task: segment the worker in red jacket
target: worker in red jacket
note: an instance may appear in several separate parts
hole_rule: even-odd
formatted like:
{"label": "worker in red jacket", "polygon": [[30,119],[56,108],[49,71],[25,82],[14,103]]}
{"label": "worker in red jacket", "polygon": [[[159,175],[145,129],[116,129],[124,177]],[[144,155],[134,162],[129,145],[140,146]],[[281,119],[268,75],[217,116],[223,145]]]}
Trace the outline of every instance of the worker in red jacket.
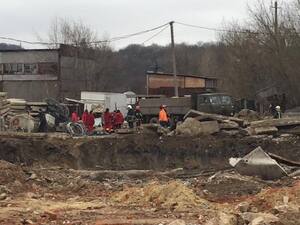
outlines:
{"label": "worker in red jacket", "polygon": [[122,125],[124,122],[124,117],[122,113],[119,111],[121,110],[117,110],[115,114],[115,125],[116,129],[120,129]]}
{"label": "worker in red jacket", "polygon": [[75,123],[76,122],[78,122],[79,118],[79,117],[76,111],[74,111],[71,116],[71,121]]}
{"label": "worker in red jacket", "polygon": [[83,112],[82,117],[82,121],[86,128],[88,128],[88,114],[89,114],[87,109]]}
{"label": "worker in red jacket", "polygon": [[104,129],[109,132],[111,132],[113,128],[113,121],[112,114],[110,113],[108,108],[107,108],[103,115],[103,121],[102,119],[103,123]]}
{"label": "worker in red jacket", "polygon": [[87,127],[89,132],[93,131],[95,122],[95,118],[93,114],[93,111],[89,111],[91,112],[88,114],[88,120],[87,118],[88,122],[88,127]]}

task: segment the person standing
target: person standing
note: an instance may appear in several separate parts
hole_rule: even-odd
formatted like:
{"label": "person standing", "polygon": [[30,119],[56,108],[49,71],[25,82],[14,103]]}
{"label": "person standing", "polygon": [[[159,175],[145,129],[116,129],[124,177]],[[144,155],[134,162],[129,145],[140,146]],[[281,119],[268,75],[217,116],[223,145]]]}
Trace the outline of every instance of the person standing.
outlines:
{"label": "person standing", "polygon": [[103,115],[104,129],[109,132],[111,132],[113,128],[112,117],[111,113],[110,113],[108,108],[107,107]]}
{"label": "person standing", "polygon": [[93,131],[94,128],[95,118],[93,114],[93,113],[92,109],[88,115],[88,120],[87,118],[88,122],[88,127],[87,127],[89,132]]}
{"label": "person standing", "polygon": [[74,122],[74,123],[79,121],[79,119],[78,115],[76,111],[73,111],[72,115],[71,116],[71,121]]}
{"label": "person standing", "polygon": [[167,107],[165,105],[161,105],[160,107],[159,116],[159,124],[163,127],[167,127],[168,125],[168,118],[167,113],[165,108]]}
{"label": "person standing", "polygon": [[142,121],[143,116],[140,110],[140,106],[138,104],[135,109],[136,124],[136,125],[139,129],[140,125],[141,127]]}
{"label": "person standing", "polygon": [[129,128],[134,128],[135,117],[135,113],[131,105],[128,105],[127,109],[128,109],[127,115],[126,118],[127,123],[128,121]]}
{"label": "person standing", "polygon": [[86,128],[88,128],[88,110],[87,109],[83,112],[82,117],[82,121]]}
{"label": "person standing", "polygon": [[122,113],[119,111],[121,110],[117,110],[115,114],[115,118],[114,122],[115,120],[115,125],[116,129],[120,129],[121,128],[123,123],[124,123],[124,117]]}
{"label": "person standing", "polygon": [[38,127],[38,132],[47,132],[47,127],[48,129],[47,124],[47,122],[45,114],[41,109],[39,109],[39,113],[38,116],[40,120],[39,129]]}

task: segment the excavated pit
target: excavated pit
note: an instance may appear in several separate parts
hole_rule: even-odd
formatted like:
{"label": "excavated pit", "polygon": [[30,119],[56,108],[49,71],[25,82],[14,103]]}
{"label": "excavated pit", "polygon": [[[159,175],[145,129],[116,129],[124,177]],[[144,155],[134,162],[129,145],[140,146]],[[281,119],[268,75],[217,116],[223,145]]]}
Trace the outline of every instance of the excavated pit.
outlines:
{"label": "excavated pit", "polygon": [[48,167],[57,166],[78,169],[103,170],[129,170],[133,169],[146,170],[164,170],[178,168],[183,168],[191,170],[202,170],[211,169],[216,170],[229,168],[228,159],[232,157],[244,156],[258,146],[261,146],[265,151],[274,153],[291,159],[300,158],[298,138],[279,140],[274,139],[240,138],[236,138],[225,136],[205,136],[197,138],[183,137],[166,137],[161,139],[155,134],[138,134],[133,135],[108,136],[101,138],[82,138],[74,139],[70,138],[66,139],[51,137],[35,138],[37,137],[0,137],[0,159],[17,164],[23,164],[29,166],[38,164],[44,167]]}

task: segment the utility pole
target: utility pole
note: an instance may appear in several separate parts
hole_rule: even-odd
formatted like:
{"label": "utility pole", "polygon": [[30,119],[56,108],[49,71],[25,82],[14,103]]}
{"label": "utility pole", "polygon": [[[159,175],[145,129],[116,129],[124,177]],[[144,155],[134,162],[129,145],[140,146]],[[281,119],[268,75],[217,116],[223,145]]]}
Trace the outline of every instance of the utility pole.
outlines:
{"label": "utility pole", "polygon": [[278,38],[278,3],[279,2],[275,1],[275,5],[274,7],[275,11],[274,20],[274,29],[276,40],[277,42]]}
{"label": "utility pole", "polygon": [[172,54],[173,68],[174,84],[174,93],[175,97],[178,97],[178,86],[177,75],[176,58],[175,49],[174,36],[174,32],[173,27],[174,21],[172,21],[168,24],[170,24],[171,34],[171,40]]}

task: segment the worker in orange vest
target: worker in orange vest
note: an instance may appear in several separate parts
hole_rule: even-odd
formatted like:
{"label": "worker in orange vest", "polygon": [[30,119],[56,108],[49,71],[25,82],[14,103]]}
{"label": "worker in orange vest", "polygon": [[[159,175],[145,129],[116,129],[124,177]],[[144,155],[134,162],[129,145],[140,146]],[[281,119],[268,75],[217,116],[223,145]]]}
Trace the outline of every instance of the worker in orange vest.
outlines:
{"label": "worker in orange vest", "polygon": [[162,127],[167,127],[168,125],[169,120],[168,117],[166,109],[166,105],[161,105],[160,107],[159,118],[159,122]]}

